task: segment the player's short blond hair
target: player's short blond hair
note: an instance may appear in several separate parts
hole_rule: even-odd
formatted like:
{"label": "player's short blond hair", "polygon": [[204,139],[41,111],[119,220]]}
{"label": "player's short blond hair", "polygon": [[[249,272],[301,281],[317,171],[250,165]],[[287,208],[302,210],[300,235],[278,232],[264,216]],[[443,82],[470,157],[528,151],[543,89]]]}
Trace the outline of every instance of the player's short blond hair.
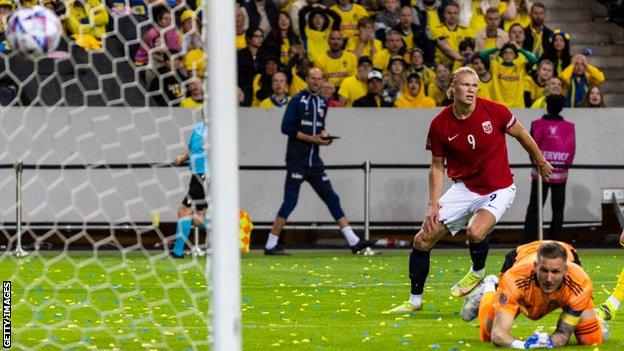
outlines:
{"label": "player's short blond hair", "polygon": [[458,79],[458,77],[463,75],[470,74],[474,75],[478,80],[478,74],[470,67],[465,66],[457,69],[451,74],[451,81],[446,91],[446,95],[449,100],[453,100],[454,98],[454,94],[455,84]]}

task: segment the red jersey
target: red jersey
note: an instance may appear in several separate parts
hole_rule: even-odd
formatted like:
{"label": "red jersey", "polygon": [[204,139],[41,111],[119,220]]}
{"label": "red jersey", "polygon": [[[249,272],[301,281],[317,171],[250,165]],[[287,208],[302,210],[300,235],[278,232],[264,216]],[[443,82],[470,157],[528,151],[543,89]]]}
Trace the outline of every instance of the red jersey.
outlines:
{"label": "red jersey", "polygon": [[428,134],[426,150],[431,150],[434,157],[442,157],[446,159],[448,176],[454,181],[462,181],[468,189],[482,196],[507,187],[513,184],[513,177],[509,165],[507,147],[505,137],[507,131],[517,121],[509,109],[501,104],[487,100],[477,98],[475,109],[468,118],[461,120],[455,117],[451,105],[443,109],[431,122]]}

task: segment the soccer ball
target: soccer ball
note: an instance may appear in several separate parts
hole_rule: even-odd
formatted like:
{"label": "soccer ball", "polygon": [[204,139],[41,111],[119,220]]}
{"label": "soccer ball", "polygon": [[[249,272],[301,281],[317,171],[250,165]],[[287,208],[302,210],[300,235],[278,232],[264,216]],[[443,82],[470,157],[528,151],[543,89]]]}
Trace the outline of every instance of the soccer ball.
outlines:
{"label": "soccer ball", "polygon": [[57,15],[48,9],[41,6],[35,6],[30,8],[22,8],[17,10],[9,19],[7,25],[7,37],[9,44],[12,48],[33,57],[37,57],[56,50],[60,41],[62,33],[61,23]]}

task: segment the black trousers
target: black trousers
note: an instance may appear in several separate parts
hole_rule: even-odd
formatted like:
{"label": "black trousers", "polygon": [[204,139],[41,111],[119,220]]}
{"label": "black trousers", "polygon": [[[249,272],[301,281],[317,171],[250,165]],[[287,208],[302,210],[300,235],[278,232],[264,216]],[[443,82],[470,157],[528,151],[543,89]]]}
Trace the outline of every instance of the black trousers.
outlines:
{"label": "black trousers", "polygon": [[[550,188],[551,192],[551,198],[552,218],[548,234],[545,238],[552,240],[558,240],[563,224],[563,215],[565,204],[565,191],[566,183],[554,184],[542,182],[542,206],[544,205]],[[525,217],[525,223],[523,235],[523,243],[527,243],[532,241],[537,240],[537,232],[538,228],[537,217],[537,180],[532,180],[530,200]]]}

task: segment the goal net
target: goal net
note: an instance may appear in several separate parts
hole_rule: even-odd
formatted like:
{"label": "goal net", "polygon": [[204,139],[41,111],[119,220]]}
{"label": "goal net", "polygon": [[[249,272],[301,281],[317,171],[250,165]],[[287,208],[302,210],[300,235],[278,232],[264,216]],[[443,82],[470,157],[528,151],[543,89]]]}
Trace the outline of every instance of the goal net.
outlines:
{"label": "goal net", "polygon": [[[44,0],[38,3],[54,11],[63,22],[64,34],[58,49],[35,59],[9,47],[0,54],[0,175],[0,262],[4,293],[4,344],[21,350],[56,349],[160,350],[235,349],[240,347],[240,315],[237,230],[237,201],[237,197],[236,154],[235,71],[222,62],[234,63],[233,7],[221,6],[217,16],[210,1],[122,1],[78,0],[71,2]],[[202,143],[212,162],[206,175],[207,222],[190,230],[182,260],[169,254],[176,241],[179,206],[187,193],[193,170],[185,164],[174,166],[171,161],[184,152],[197,122],[204,121],[210,132],[204,134]],[[17,5],[3,6],[11,13],[35,3],[18,0]],[[214,45],[232,52],[215,55]],[[213,66],[225,67],[213,74]],[[211,191],[217,187],[228,194]],[[235,122],[219,122],[222,117]],[[199,214],[193,204],[193,216]]]}

